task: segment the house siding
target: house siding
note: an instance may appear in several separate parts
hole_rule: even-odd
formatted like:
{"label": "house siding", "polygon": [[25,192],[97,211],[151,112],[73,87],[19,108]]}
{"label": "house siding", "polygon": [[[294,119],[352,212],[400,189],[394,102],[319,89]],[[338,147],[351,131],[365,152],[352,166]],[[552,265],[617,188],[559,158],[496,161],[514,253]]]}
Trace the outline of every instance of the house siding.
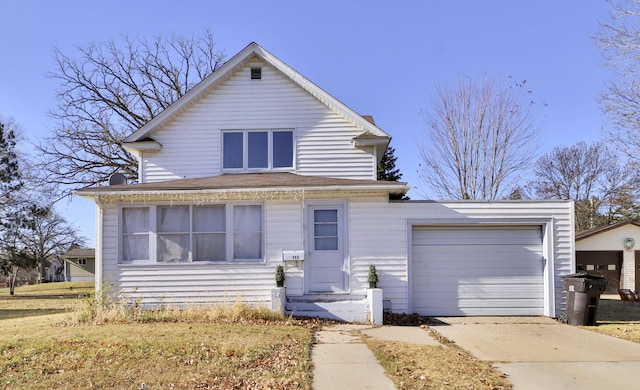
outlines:
{"label": "house siding", "polygon": [[[179,179],[213,176],[221,174],[221,131],[235,129],[275,129],[294,128],[297,154],[295,159],[293,172],[304,175],[357,179],[375,179],[376,159],[372,149],[360,149],[353,146],[352,139],[362,133],[361,129],[331,110],[274,68],[264,62],[254,62],[238,70],[212,92],[189,106],[164,127],[153,132],[150,136],[163,146],[161,151],[142,153],[140,182],[154,182]],[[262,80],[249,80],[250,67],[260,64],[262,68]]]}
{"label": "house siding", "polygon": [[349,215],[350,225],[351,280],[352,292],[363,294],[368,286],[367,278],[370,265],[375,265],[379,278],[378,287],[383,290],[383,300],[389,301],[393,312],[404,313],[408,312],[407,284],[408,280],[407,253],[408,244],[407,237],[407,225],[404,217],[406,205],[401,203],[391,204],[384,198],[361,198],[350,201]]}
{"label": "house siding", "polygon": [[[347,199],[349,271],[349,294],[362,296],[366,294],[368,269],[370,265],[375,265],[379,276],[379,286],[383,291],[383,299],[389,302],[392,312],[407,313],[411,310],[409,281],[412,225],[472,222],[508,223],[515,220],[551,221],[552,248],[554,265],[553,288],[556,314],[563,311],[565,303],[561,276],[573,272],[574,254],[571,202],[388,202],[385,196],[344,195],[340,197],[336,194],[334,199]],[[304,201],[314,199],[328,199],[332,197],[315,195],[300,199],[264,200],[264,236],[265,262],[257,264],[200,264],[118,265],[118,207],[111,205],[103,206],[104,237],[101,257],[105,282],[123,297],[141,300],[150,305],[177,303],[226,303],[240,301],[248,303],[266,305],[270,303],[270,292],[274,284],[274,267],[282,262],[282,250],[305,250]],[[286,291],[288,296],[304,295],[304,281],[303,262],[286,262]]]}
{"label": "house siding", "polygon": [[92,281],[95,277],[95,263],[93,259],[87,260],[87,265],[80,265],[76,262],[72,260],[66,262],[67,266],[67,270],[66,281]]}

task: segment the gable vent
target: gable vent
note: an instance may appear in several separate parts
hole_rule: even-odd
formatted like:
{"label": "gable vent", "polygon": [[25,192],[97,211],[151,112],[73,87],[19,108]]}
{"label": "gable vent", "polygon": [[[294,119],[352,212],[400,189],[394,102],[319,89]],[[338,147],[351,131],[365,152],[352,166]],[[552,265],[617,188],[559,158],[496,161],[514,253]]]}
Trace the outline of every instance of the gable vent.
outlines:
{"label": "gable vent", "polygon": [[251,79],[253,80],[257,80],[261,79],[261,68],[259,67],[252,67],[251,70]]}

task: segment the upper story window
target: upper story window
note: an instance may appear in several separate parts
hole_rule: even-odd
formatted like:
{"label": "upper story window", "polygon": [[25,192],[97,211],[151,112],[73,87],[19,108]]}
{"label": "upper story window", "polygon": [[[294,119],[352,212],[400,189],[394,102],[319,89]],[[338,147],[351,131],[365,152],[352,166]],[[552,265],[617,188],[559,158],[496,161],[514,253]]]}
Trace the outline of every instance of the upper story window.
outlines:
{"label": "upper story window", "polygon": [[228,170],[280,170],[293,168],[294,145],[293,130],[289,129],[263,129],[259,130],[233,130],[223,131],[223,169]]}

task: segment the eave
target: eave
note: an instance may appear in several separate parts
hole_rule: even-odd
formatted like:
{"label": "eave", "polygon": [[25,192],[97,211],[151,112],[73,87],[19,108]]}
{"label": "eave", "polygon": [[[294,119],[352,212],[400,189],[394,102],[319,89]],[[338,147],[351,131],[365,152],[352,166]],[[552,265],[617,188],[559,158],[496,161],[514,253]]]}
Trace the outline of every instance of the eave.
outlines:
{"label": "eave", "polygon": [[125,142],[121,145],[128,151],[134,153],[142,151],[160,151],[163,145],[156,141],[152,140],[148,140],[146,141],[129,142]]}
{"label": "eave", "polygon": [[376,150],[378,162],[380,162],[388,146],[390,141],[390,137],[386,136],[379,136],[365,133],[353,138],[352,142],[355,147],[360,148],[374,147]]}
{"label": "eave", "polygon": [[214,201],[231,198],[250,199],[298,198],[307,196],[331,193],[368,195],[401,195],[407,192],[410,188],[406,183],[369,180],[360,180],[305,176],[289,173],[267,173],[263,174],[240,174],[188,179],[182,179],[162,182],[94,187],[77,190],[76,195],[108,203],[116,203],[122,201],[165,199],[173,201]]}

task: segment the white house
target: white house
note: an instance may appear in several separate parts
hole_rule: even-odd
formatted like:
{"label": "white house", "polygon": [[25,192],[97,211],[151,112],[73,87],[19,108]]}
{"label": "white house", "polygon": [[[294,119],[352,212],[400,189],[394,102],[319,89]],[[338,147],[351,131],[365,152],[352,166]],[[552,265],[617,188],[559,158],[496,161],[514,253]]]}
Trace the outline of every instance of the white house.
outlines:
{"label": "white house", "polygon": [[602,227],[581,232],[576,235],[576,270],[601,274],[607,278],[607,289],[604,293],[617,294],[617,289],[627,289],[640,291],[640,252],[636,248],[636,243],[640,243],[640,221],[629,220]]}
{"label": "white house", "polygon": [[427,315],[543,315],[554,317],[565,307],[560,275],[574,272],[573,203],[561,201],[444,202],[422,201],[389,201],[410,189],[405,183],[376,181],[377,165],[391,139],[389,135],[253,42],[192,90],[125,140],[125,147],[139,159],[139,183],[86,188],[77,192],[97,204],[96,285],[99,291],[106,284],[149,305],[169,303],[215,303],[241,300],[248,303],[271,305],[275,266],[286,266],[286,310],[294,314],[330,317],[364,322],[370,307],[366,297],[381,290],[368,290],[367,275],[370,264],[376,266],[385,309],[399,313],[419,313]]}

